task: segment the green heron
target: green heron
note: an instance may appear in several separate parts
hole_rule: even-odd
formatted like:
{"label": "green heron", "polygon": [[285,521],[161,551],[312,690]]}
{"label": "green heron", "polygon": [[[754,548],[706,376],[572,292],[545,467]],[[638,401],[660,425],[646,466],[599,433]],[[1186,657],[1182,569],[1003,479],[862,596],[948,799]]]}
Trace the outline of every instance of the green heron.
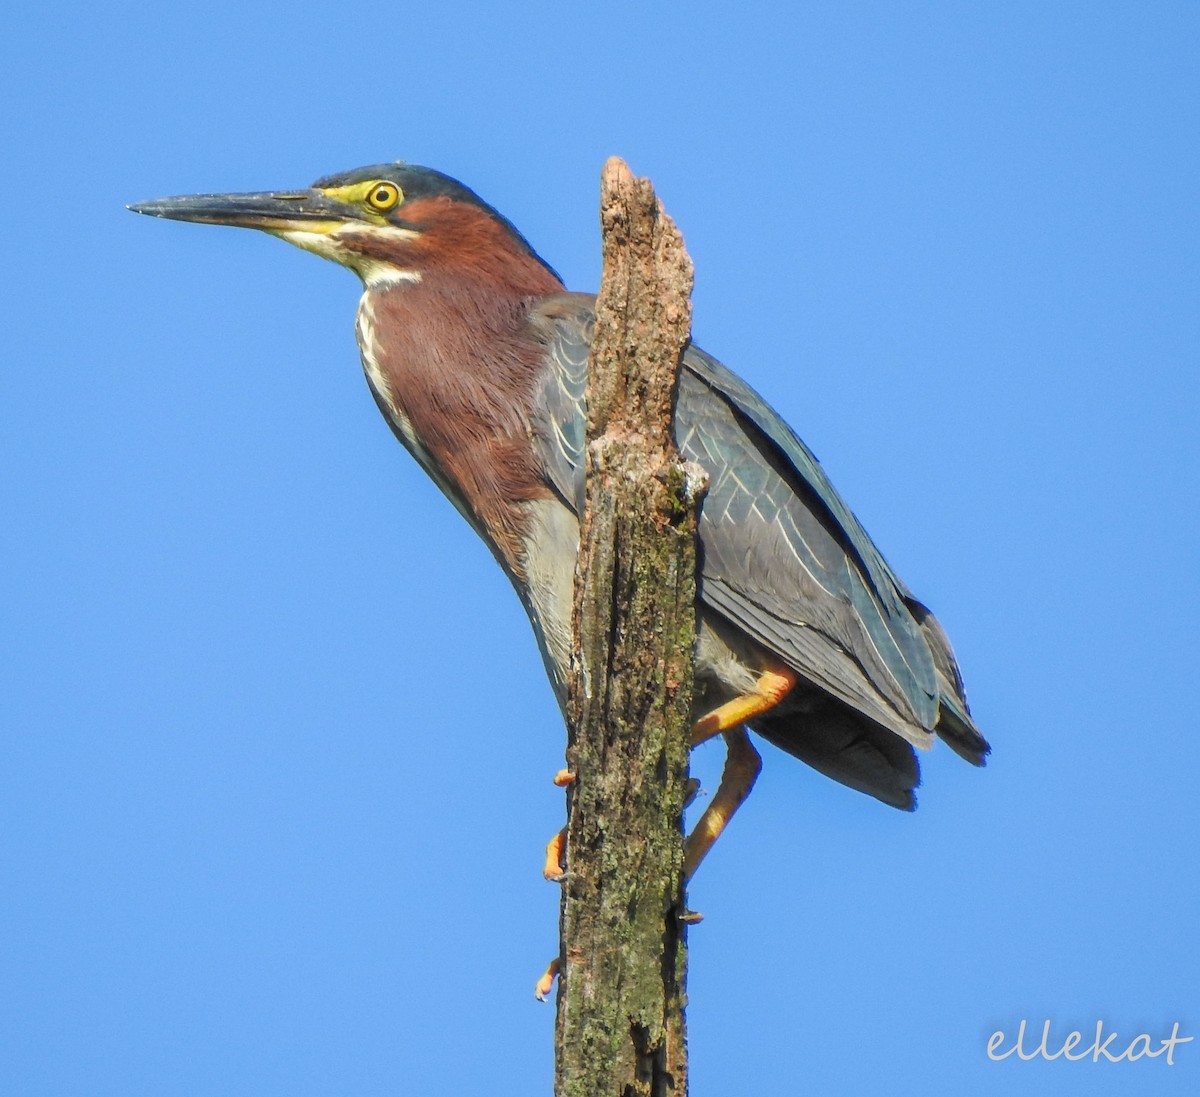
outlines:
{"label": "green heron", "polygon": [[[564,697],[571,639],[572,590],[583,482],[586,365],[593,328],[594,297],[572,293],[511,223],[464,185],[432,169],[392,162],[327,177],[299,191],[173,197],[129,207],[156,217],[260,229],[353,270],[364,283],[355,328],[370,391],[393,431],[491,549],[525,606],[560,704]],[[720,786],[687,842],[685,872],[690,876],[755,782],[761,761],[745,732],[748,728],[826,775],[897,808],[913,810],[920,771],[913,747],[928,748],[936,734],[964,759],[981,766],[990,748],[972,720],[951,646],[936,618],[898,579],[802,441],[755,391],[715,359],[692,345],[683,357],[676,411],[676,440],[684,457],[705,467],[710,480],[699,519],[700,560],[694,744],[723,733],[729,750]],[[562,875],[554,841],[547,853],[546,876]]]}

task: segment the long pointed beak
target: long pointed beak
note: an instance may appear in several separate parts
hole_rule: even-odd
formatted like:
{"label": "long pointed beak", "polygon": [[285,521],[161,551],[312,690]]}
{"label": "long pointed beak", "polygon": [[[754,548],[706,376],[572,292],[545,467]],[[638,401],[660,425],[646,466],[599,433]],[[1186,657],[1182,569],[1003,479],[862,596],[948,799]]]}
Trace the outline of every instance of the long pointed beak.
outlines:
{"label": "long pointed beak", "polygon": [[169,197],[128,205],[131,211],[145,215],[177,220],[261,229],[268,231],[302,230],[312,232],[329,231],[353,218],[353,213],[348,207],[317,190],[310,189],[298,192],[273,192]]}

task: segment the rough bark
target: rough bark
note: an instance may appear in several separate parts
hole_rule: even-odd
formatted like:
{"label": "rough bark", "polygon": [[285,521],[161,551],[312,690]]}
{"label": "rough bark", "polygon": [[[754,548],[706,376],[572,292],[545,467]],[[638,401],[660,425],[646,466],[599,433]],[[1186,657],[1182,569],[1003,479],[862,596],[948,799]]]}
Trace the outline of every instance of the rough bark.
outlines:
{"label": "rough bark", "polygon": [[587,481],[574,615],[575,652],[569,686],[568,766],[577,778],[568,791],[568,829],[561,915],[561,962],[556,1033],[556,1094],[560,1097],[680,1097],[688,1091],[685,1028],[686,931],[682,913],[682,818],[687,782],[695,616],[697,490],[675,448],[671,431],[678,365],[690,335],[692,268],[680,235],[645,179],[634,179],[624,162],[614,158],[603,168],[601,204],[604,268],[589,367]]}

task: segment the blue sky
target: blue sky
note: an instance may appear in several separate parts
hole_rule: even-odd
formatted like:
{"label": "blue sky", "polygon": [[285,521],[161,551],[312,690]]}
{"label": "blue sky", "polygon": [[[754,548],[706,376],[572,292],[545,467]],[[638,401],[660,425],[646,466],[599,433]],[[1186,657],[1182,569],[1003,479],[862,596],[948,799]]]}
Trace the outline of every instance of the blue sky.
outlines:
{"label": "blue sky", "polygon": [[[694,1093],[1180,1094],[1198,1091],[1200,1040],[1177,1049],[1176,1064],[988,1061],[988,1035],[1050,1020],[1058,1043],[1073,1029],[1200,1036],[1195,696],[1197,640],[1198,8],[1188,3],[955,3],[647,4],[275,5],[216,1],[198,6],[71,5],[9,14],[1,61],[7,205],[0,394],[0,574],[3,584],[0,1091],[19,1097],[550,1092],[553,1014],[529,990],[556,943],[557,891],[539,878],[541,844],[562,822],[562,728],[522,611],[485,549],[388,434],[362,381],[351,327],[358,283],[346,272],[257,234],[136,219],[123,204],[171,193],[289,188],[355,165],[402,157],[458,176],[510,217],[575,289],[598,283],[597,175],[614,152],[654,181],[694,256],[696,341],[745,375],[805,437],[896,569],[948,626],[994,760],[978,773],[942,749],[925,758],[920,811],[908,817],[847,791],[767,747],[759,788],[694,883],[690,1023]],[[695,759],[709,783],[720,766],[715,745]]]}

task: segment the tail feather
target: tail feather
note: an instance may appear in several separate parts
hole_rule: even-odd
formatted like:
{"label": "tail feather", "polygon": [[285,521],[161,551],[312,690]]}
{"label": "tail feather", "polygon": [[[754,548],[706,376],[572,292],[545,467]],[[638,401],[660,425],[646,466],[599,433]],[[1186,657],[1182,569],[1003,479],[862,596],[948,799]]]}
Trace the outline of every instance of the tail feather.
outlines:
{"label": "tail feather", "polygon": [[857,791],[870,795],[891,806],[908,811],[916,810],[914,791],[921,781],[916,753],[908,742],[831,699],[813,712],[792,712],[775,716],[768,715],[751,726],[758,734],[825,775]]}
{"label": "tail feather", "polygon": [[934,730],[959,756],[977,766],[983,766],[991,747],[971,718],[961,675],[949,640],[940,623],[930,610],[915,598],[907,596],[906,605],[922,629],[933,657],[940,694],[938,722]]}

